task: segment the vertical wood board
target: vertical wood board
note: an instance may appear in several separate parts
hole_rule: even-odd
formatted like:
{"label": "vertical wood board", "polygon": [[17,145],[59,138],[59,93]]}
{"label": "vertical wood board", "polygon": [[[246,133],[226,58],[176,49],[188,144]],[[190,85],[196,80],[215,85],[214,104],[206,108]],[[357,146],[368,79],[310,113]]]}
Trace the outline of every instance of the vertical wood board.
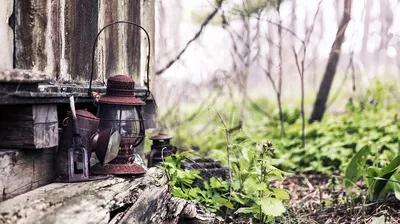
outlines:
{"label": "vertical wood board", "polygon": [[74,1],[61,0],[62,5],[60,9],[61,15],[60,27],[61,31],[61,43],[62,50],[61,57],[63,68],[60,69],[63,71],[62,78],[66,80],[88,80],[90,77],[92,47],[94,39],[97,33],[98,21],[98,0],[86,1],[80,1],[72,0]]}
{"label": "vertical wood board", "polygon": [[0,8],[0,43],[2,43],[2,47],[0,49],[0,70],[9,69],[13,69],[13,55],[14,47],[13,49],[14,36],[12,28],[10,26],[13,21],[12,16],[13,10],[14,0],[1,0],[0,3],[1,7]]}
{"label": "vertical wood board", "polygon": [[47,1],[37,0],[15,0],[15,25],[14,29],[15,39],[14,43],[15,53],[14,63],[15,68],[32,70],[47,73],[50,78],[56,77],[58,73],[57,66],[59,58],[57,50],[58,46],[56,42],[58,38],[58,33],[53,29],[58,29],[58,27],[54,25],[53,20],[56,17],[52,14],[57,12],[54,7],[56,1],[46,0]]}
{"label": "vertical wood board", "polygon": [[[139,79],[140,69],[140,59],[141,55],[140,50],[140,45],[141,41],[140,36],[141,31],[140,28],[125,24],[116,24],[105,29],[99,37],[98,49],[97,53],[98,57],[97,70],[97,79],[100,81],[104,81],[113,75],[122,74],[132,77],[135,81]],[[110,23],[118,21],[125,21],[134,22],[140,25],[140,1],[132,1],[126,0],[118,2],[100,0],[99,19],[99,30]]]}
{"label": "vertical wood board", "polygon": [[[141,0],[141,25],[146,29],[149,34],[150,38],[151,49],[150,56],[151,61],[150,62],[149,74],[150,82],[150,89],[154,89],[154,82],[152,85],[152,80],[154,80],[155,75],[154,64],[155,56],[154,52],[155,46],[155,1],[153,0]],[[141,48],[140,59],[141,63],[139,78],[140,76],[140,84],[143,85],[148,81],[146,75],[147,69],[146,65],[147,61],[147,47],[148,47],[146,34],[141,33]]]}

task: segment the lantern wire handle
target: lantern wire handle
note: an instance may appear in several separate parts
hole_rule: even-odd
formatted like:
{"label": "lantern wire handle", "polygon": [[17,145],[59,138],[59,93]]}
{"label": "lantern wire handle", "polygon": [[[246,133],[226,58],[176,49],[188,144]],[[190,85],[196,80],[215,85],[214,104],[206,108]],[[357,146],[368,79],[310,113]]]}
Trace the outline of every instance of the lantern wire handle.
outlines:
{"label": "lantern wire handle", "polygon": [[113,25],[120,24],[125,24],[132,25],[139,28],[144,31],[147,37],[148,46],[147,63],[147,73],[146,77],[147,81],[147,90],[146,95],[144,101],[150,96],[150,84],[149,73],[150,57],[151,47],[150,38],[148,32],[141,26],[135,23],[127,21],[116,21],[105,26],[97,33],[92,49],[92,61],[90,79],[90,83],[88,93],[90,97],[92,93],[92,84],[94,69],[94,64],[95,52],[98,40],[99,35],[107,28]]}

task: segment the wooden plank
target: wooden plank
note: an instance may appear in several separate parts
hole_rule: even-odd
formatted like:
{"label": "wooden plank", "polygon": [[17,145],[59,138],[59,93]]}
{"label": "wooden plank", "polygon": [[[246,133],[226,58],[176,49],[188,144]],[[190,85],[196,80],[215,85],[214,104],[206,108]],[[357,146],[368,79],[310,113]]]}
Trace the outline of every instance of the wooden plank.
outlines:
{"label": "wooden plank", "polygon": [[34,105],[32,109],[33,109],[34,132],[34,144],[36,148],[46,148],[51,147],[58,146],[58,126],[57,105]]}
{"label": "wooden plank", "polygon": [[[141,38],[144,34],[142,30],[138,27],[128,26],[127,29],[127,43],[126,50],[127,58],[128,74],[132,78],[138,83],[140,83],[141,77],[141,58],[143,55],[141,51],[142,38]],[[127,20],[141,25],[141,1],[133,1],[125,0],[127,7],[125,7],[126,13],[126,18]],[[146,57],[147,51],[146,49],[145,52],[144,57]],[[147,46],[147,41],[146,44]]]}
{"label": "wooden plank", "polygon": [[[123,45],[118,37],[122,35],[124,25],[118,24],[109,27],[105,29],[99,37],[97,48],[98,49],[97,54],[98,65],[97,70],[97,80],[101,80],[105,82],[108,77],[115,75],[119,73],[123,74],[122,67],[122,56],[120,50],[119,45]],[[119,12],[120,8],[120,3],[116,1],[100,0],[99,5],[99,30],[108,24],[120,20],[121,12]]]}
{"label": "wooden plank", "polygon": [[60,72],[60,59],[61,55],[60,26],[60,0],[47,0],[49,6],[48,7],[50,11],[49,14],[49,19],[50,19],[49,23],[50,29],[49,27],[52,43],[51,45],[53,60],[49,60],[48,63],[53,63],[52,67],[51,65],[52,70],[48,71],[53,73],[51,78],[55,79],[53,78],[59,79],[61,75]]}
{"label": "wooden plank", "polygon": [[13,44],[14,38],[12,27],[11,29],[10,25],[12,26],[13,21],[12,17],[10,20],[11,14],[12,16],[13,10],[14,0],[1,0],[0,3],[1,7],[0,8],[0,43],[2,43],[2,47],[0,49],[0,70],[13,68],[13,49],[14,51]]}
{"label": "wooden plank", "polygon": [[44,1],[40,0],[15,0],[15,26],[14,30],[15,38],[14,46],[15,50],[15,57],[14,64],[16,68],[25,69],[36,71],[44,72],[49,75],[49,78],[57,76],[58,71],[56,67],[58,60],[57,46],[56,42],[58,37],[57,32],[53,29],[58,29],[53,24],[52,10],[54,10],[51,0]]}
{"label": "wooden plank", "polygon": [[60,13],[61,47],[61,71],[62,73],[61,78],[65,80],[73,80],[77,81],[82,80],[89,80],[90,75],[92,48],[93,42],[98,30],[98,0],[86,1],[74,1],[60,0]]}
{"label": "wooden plank", "polygon": [[47,105],[27,105],[7,106],[0,108],[0,147],[13,148],[20,148],[25,149],[32,148],[34,149],[54,147],[58,145],[58,130],[57,107],[54,103]]}
{"label": "wooden plank", "polygon": [[[102,80],[105,81],[108,77],[119,74],[123,74],[131,76],[135,81],[140,79],[140,56],[141,58],[140,45],[141,41],[140,36],[141,31],[140,28],[125,24],[117,24],[107,28],[99,37],[97,56],[98,62],[97,66],[98,80]],[[100,0],[99,9],[99,29],[115,21],[128,21],[140,24],[140,1],[135,1],[125,0],[121,2]]]}
{"label": "wooden plank", "polygon": [[33,151],[29,150],[10,150],[0,149],[0,186],[2,194],[0,201],[3,201],[34,189],[49,183],[54,179],[56,174],[54,165],[55,153],[55,148],[51,148],[49,149],[41,149]]}
{"label": "wooden plank", "polygon": [[[150,56],[151,61],[150,62],[150,72],[149,70],[150,78],[150,88],[154,94],[155,87],[154,83],[155,77],[154,61],[155,61],[155,31],[155,0],[140,0],[141,4],[141,25],[148,31],[150,38],[151,49]],[[145,76],[146,72],[147,52],[147,38],[146,36],[142,31],[141,36],[141,54],[140,61],[141,59],[140,76],[140,80],[137,81],[143,86],[147,80]]]}

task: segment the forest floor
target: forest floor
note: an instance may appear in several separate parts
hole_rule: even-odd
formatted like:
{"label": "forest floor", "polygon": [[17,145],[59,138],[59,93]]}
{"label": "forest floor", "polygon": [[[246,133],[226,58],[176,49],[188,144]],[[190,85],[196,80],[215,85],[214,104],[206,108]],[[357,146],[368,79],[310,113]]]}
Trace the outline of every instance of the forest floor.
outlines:
{"label": "forest floor", "polygon": [[[291,192],[291,198],[289,202],[290,208],[286,214],[275,221],[278,223],[323,223],[327,224],[340,223],[400,223],[400,204],[393,194],[384,201],[375,201],[371,202],[367,200],[363,200],[363,195],[360,191],[351,193],[356,193],[357,197],[352,197],[348,195],[334,175],[329,176],[324,174],[307,173],[293,175],[287,178],[277,186],[287,189]],[[357,184],[362,185],[362,183]]]}

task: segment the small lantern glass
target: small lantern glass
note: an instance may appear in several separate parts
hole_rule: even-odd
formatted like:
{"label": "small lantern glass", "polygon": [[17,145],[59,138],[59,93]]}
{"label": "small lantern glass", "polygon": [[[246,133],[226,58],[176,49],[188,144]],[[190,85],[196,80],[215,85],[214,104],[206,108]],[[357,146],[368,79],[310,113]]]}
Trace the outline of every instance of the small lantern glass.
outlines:
{"label": "small lantern glass", "polygon": [[111,128],[111,133],[118,130],[121,136],[121,141],[125,143],[130,145],[130,147],[135,147],[141,144],[144,138],[145,134],[144,122],[142,116],[142,105],[132,105],[110,104],[100,103],[98,107],[98,116],[100,119],[99,130],[100,132],[105,129]]}

